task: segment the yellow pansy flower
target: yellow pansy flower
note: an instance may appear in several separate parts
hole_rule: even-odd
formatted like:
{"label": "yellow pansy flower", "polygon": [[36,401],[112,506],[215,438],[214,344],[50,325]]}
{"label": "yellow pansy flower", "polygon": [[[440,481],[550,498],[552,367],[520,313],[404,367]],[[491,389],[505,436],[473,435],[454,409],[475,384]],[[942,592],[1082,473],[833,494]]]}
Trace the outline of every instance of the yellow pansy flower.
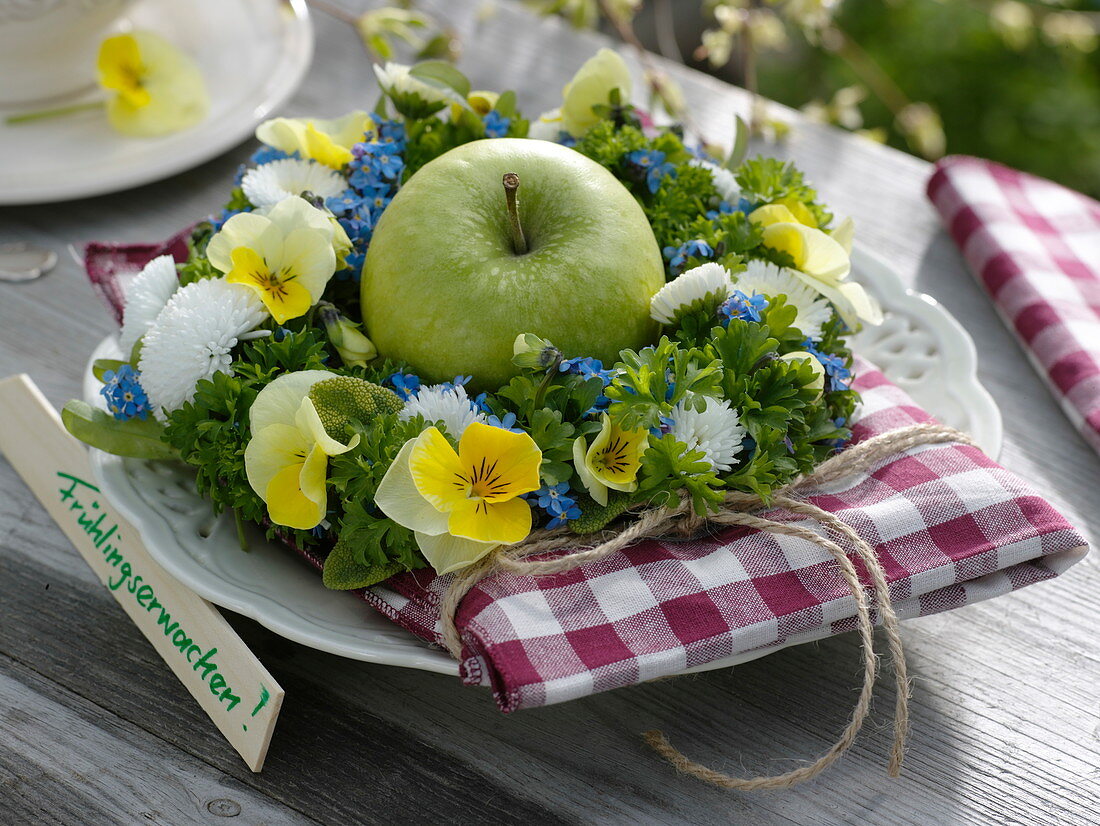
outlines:
{"label": "yellow pansy flower", "polygon": [[244,453],[246,474],[251,487],[267,503],[270,520],[278,525],[304,530],[315,528],[324,518],[327,511],[326,479],[328,458],[345,452],[358,444],[358,434],[345,444],[331,437],[326,431],[309,395],[310,388],[316,383],[337,377],[333,373],[315,370],[284,374],[260,390],[250,409],[251,438]]}
{"label": "yellow pansy flower", "polygon": [[[473,112],[480,117],[484,117],[494,108],[500,97],[499,93],[490,91],[476,90],[469,93],[466,97],[466,103]],[[451,119],[456,120],[464,109],[460,103],[451,103],[450,108]]]}
{"label": "yellow pansy flower", "polygon": [[375,495],[375,503],[389,518],[413,531],[419,548],[439,575],[466,567],[501,545],[519,542],[530,533],[532,522],[531,506],[519,496],[540,488],[539,470],[543,454],[527,433],[516,433],[475,421],[463,433],[457,452],[438,429],[432,426],[404,445],[386,473]]}
{"label": "yellow pansy flower", "polygon": [[589,447],[583,435],[575,440],[573,448],[574,465],[582,483],[596,502],[601,505],[607,505],[609,488],[624,492],[631,492],[637,489],[637,475],[640,467],[641,457],[648,445],[648,433],[644,430],[624,430],[608,416],[605,412],[602,417],[602,429]]}
{"label": "yellow pansy flower", "polygon": [[856,328],[860,320],[876,326],[882,322],[882,312],[877,302],[858,283],[847,281],[851,267],[849,254],[841,244],[827,233],[797,221],[786,205],[772,204],[757,209],[748,217],[763,228],[763,245],[790,256],[794,263],[792,274],[832,302],[847,325]]}
{"label": "yellow pansy flower", "polygon": [[337,257],[334,247],[335,233],[329,215],[317,209],[300,197],[294,196],[280,202],[266,214],[240,213],[230,218],[207,246],[207,256],[213,267],[226,274],[227,282],[245,284],[257,293],[276,322],[281,323],[306,313],[320,298],[337,265]]}
{"label": "yellow pansy flower", "polygon": [[146,137],[163,135],[190,127],[203,119],[208,111],[209,101],[203,78],[197,66],[189,57],[163,38],[150,32],[137,31],[110,37],[103,41],[98,54],[97,65],[100,87],[114,93],[107,103],[108,119],[113,127],[123,134]]}
{"label": "yellow pansy flower", "polygon": [[276,118],[260,124],[255,133],[258,140],[274,148],[290,154],[297,152],[301,158],[315,160],[333,169],[341,169],[353,159],[351,148],[355,143],[364,141],[371,130],[371,122],[368,112],[357,110],[338,118],[332,119],[308,118]]}
{"label": "yellow pansy flower", "polygon": [[624,60],[615,52],[602,47],[597,54],[584,63],[563,90],[563,100],[560,110],[562,128],[575,137],[580,137],[602,119],[592,110],[595,105],[608,105],[612,89],[619,88],[622,103],[628,103],[631,97],[632,83],[629,71]]}

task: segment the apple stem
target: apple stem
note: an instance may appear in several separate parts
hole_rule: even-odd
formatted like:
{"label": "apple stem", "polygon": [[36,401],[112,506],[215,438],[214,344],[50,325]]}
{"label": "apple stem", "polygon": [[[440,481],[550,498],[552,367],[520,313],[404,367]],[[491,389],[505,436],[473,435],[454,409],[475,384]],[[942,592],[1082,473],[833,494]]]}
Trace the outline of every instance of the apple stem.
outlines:
{"label": "apple stem", "polygon": [[503,184],[505,191],[514,251],[518,256],[528,252],[528,245],[520,222],[518,210],[518,189],[520,185],[520,178],[516,173],[510,172],[503,175]]}

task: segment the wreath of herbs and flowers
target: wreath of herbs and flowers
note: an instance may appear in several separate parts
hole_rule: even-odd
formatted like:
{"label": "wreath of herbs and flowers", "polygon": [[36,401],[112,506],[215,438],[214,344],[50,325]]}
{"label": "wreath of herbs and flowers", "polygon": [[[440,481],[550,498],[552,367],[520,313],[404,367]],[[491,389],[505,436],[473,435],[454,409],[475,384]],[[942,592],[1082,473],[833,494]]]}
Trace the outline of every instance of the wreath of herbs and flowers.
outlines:
{"label": "wreath of herbs and flowers", "polygon": [[[363,588],[403,571],[431,566],[442,575],[545,528],[573,531],[579,542],[639,509],[677,504],[686,495],[701,517],[718,508],[728,490],[768,495],[845,446],[858,394],[851,389],[852,357],[844,337],[862,322],[878,323],[880,311],[859,285],[849,279],[852,223],[835,220],[794,165],[769,158],[720,161],[686,142],[677,126],[657,127],[630,103],[630,76],[618,55],[602,49],[565,88],[561,107],[530,122],[517,111],[515,94],[472,91],[466,78],[446,63],[376,68],[383,95],[373,112],[355,111],[335,120],[276,118],[257,128],[262,147],[240,171],[224,210],[192,231],[186,263],[164,256],[152,260],[129,286],[120,340],[125,359],[95,363],[107,412],[73,401],[63,411],[68,429],[91,445],[125,456],[182,460],[196,469],[198,491],[238,522],[263,525],[269,536],[325,557],[324,583],[334,589]],[[359,279],[373,230],[397,190],[423,165],[462,143],[504,137],[549,139],[568,146],[609,169],[639,201],[664,252],[668,282],[652,297],[651,315],[664,329],[650,347],[623,351],[614,365],[560,350],[533,331],[519,335],[514,346],[515,377],[494,392],[472,392],[470,375],[429,386],[402,365],[382,360],[360,324]]]}

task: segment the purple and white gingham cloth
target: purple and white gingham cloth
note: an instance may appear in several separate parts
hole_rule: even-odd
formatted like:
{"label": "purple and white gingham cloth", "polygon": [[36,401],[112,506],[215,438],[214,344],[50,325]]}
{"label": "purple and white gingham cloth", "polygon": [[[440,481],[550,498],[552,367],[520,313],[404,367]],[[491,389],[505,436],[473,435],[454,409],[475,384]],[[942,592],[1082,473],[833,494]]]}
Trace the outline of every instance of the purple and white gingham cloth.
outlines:
{"label": "purple and white gingham cloth", "polygon": [[953,155],[940,161],[928,185],[928,194],[976,277],[988,292],[1004,321],[1016,334],[1036,370],[1045,378],[1069,419],[1096,451],[1100,453],[1100,202],[1046,180],[977,158]]}
{"label": "purple and white gingham cloth", "polygon": [[[805,540],[734,527],[711,537],[689,541],[647,541],[569,573],[540,577],[498,574],[481,581],[462,602],[456,620],[465,644],[460,674],[467,684],[490,686],[502,711],[555,703],[656,678],[727,657],[745,660],[791,645],[855,629],[855,601],[830,554]],[[1064,518],[1027,484],[973,447],[958,445],[920,446],[874,466],[868,473],[808,492],[807,499],[842,518],[875,548],[885,570],[895,608],[901,618],[926,615],[984,600],[1058,575],[1086,554],[1086,543]],[[397,576],[363,594],[384,615],[425,639],[439,642],[439,602],[450,577],[435,577],[429,569]],[[862,362],[855,385],[863,395],[862,412],[854,430],[856,440],[932,419],[878,371]],[[779,508],[766,513],[767,518],[817,525]]]}

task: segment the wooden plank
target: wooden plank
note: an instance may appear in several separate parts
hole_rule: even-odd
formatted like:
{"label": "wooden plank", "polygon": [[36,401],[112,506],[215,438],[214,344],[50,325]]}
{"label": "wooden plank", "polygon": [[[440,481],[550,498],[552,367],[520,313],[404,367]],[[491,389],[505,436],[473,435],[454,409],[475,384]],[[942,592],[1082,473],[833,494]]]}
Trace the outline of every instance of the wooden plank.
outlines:
{"label": "wooden plank", "polygon": [[3,802],[0,820],[7,824],[113,824],[147,822],[174,824],[221,824],[226,817],[240,817],[239,823],[312,824],[316,821],[255,791],[99,707],[55,685],[40,675],[0,654],[0,798]]}
{"label": "wooden plank", "polygon": [[[88,585],[82,571],[40,565],[33,545],[12,546],[0,538],[0,606],[0,652],[102,708],[105,713],[130,722],[264,794],[326,823],[407,822],[411,811],[428,823],[466,823],[472,806],[486,822],[560,823],[568,821],[538,799],[544,789],[532,776],[526,789],[501,788],[493,765],[473,768],[437,747],[439,736],[456,734],[447,724],[425,738],[391,722],[372,706],[379,688],[394,702],[400,700],[383,678],[400,672],[436,680],[439,702],[447,695],[480,701],[487,729],[501,720],[483,692],[464,692],[450,678],[352,662],[305,649],[240,618],[232,619],[248,645],[273,666],[275,677],[288,691],[276,740],[262,774],[250,773],[206,722],[203,712],[193,703],[176,703],[166,715],[164,698],[179,690],[169,672],[157,666],[158,658],[101,587]],[[350,704],[325,686],[336,674],[362,675],[366,667],[377,677],[362,684]],[[56,633],[58,628],[79,628],[79,647]],[[0,462],[0,485],[15,475]],[[7,724],[0,715],[0,744],[7,739]],[[421,692],[415,680],[397,691]],[[286,666],[301,659],[305,668],[288,671]],[[140,766],[157,758],[152,753],[134,764]],[[27,497],[22,502],[30,510],[39,506]],[[9,704],[0,690],[0,709]],[[46,742],[57,735],[45,731]]]}
{"label": "wooden plank", "polygon": [[[25,374],[0,380],[0,415],[5,423],[0,433],[0,451],[23,478],[84,559],[183,684],[253,771],[261,771],[285,693],[233,630],[216,608],[173,579],[150,557],[136,530],[112,510],[93,482],[86,448],[64,430],[59,415]],[[70,628],[61,625],[56,631],[67,639]]]}

